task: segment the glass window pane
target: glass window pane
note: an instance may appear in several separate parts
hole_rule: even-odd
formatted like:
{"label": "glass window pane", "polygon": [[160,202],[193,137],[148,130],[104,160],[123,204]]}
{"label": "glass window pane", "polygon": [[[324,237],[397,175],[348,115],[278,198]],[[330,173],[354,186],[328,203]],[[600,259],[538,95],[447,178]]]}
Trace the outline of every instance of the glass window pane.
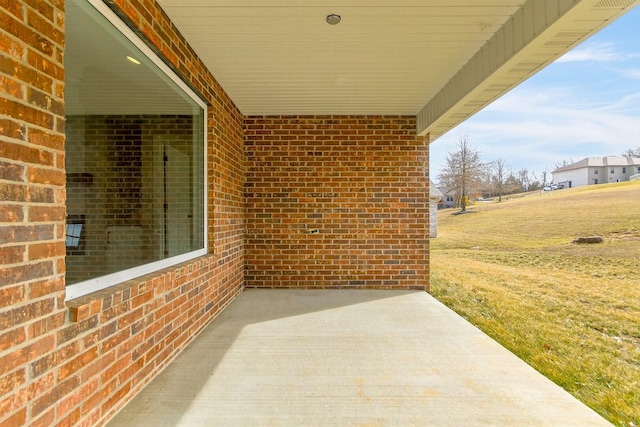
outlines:
{"label": "glass window pane", "polygon": [[[69,285],[184,254],[204,248],[204,110],[149,59],[85,0],[69,0],[67,4],[67,45],[65,55],[66,84],[65,93],[66,112],[67,226],[67,267],[66,280]],[[82,226],[72,223],[71,218],[83,216]],[[71,249],[82,239],[82,252]]]}

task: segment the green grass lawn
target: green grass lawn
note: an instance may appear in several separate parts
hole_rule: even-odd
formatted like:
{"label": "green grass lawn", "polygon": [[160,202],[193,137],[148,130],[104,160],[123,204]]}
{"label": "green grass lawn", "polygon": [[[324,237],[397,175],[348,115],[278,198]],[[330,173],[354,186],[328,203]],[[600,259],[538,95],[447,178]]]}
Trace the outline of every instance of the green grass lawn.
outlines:
{"label": "green grass lawn", "polygon": [[[438,238],[431,240],[431,293],[528,363],[616,425],[629,427],[640,426],[640,180],[635,182],[592,186],[533,194],[496,203],[484,203],[473,206],[468,214],[456,215],[456,210],[439,211]],[[573,244],[573,238],[600,235],[605,241],[599,244]]]}

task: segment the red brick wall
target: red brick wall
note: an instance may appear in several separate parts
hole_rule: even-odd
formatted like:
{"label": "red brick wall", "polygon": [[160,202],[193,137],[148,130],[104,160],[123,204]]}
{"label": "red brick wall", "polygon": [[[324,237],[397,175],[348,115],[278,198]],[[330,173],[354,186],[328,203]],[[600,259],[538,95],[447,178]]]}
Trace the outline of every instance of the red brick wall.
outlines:
{"label": "red brick wall", "polygon": [[210,255],[65,303],[65,261],[64,230],[65,211],[64,80],[64,0],[17,0],[0,2],[0,426],[39,425],[102,425],[160,370],[241,290],[243,283],[243,205],[244,161],[241,114],[153,1],[116,1],[125,12],[209,101],[208,120],[209,211],[208,232]]}
{"label": "red brick wall", "polygon": [[55,331],[63,326],[66,312],[64,301],[65,246],[63,242],[65,210],[63,72],[62,57],[64,46],[63,13],[54,2],[1,2],[0,11],[0,309],[0,423],[7,425],[21,425],[32,419],[26,402],[42,398],[45,394],[60,391],[69,384],[58,384],[55,372],[49,372],[36,378],[30,365],[42,355],[54,353],[57,344]]}
{"label": "red brick wall", "polygon": [[245,123],[245,149],[247,157],[247,175],[245,190],[247,208],[246,231],[246,285],[253,287],[334,287],[357,288],[366,287],[428,289],[429,188],[428,177],[428,143],[415,134],[415,119],[408,117],[382,117],[340,116],[300,117],[286,116],[282,117],[249,117]]}

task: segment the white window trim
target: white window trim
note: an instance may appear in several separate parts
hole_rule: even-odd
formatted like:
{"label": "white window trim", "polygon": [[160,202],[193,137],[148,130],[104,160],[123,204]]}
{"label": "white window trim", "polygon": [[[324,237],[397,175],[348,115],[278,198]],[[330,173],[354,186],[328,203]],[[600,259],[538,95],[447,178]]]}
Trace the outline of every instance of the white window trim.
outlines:
{"label": "white window trim", "polygon": [[113,25],[179,87],[203,109],[203,180],[203,209],[203,240],[204,244],[202,249],[128,269],[96,278],[76,283],[66,287],[66,301],[71,300],[118,284],[187,261],[206,255],[208,251],[208,245],[207,220],[208,216],[207,189],[207,125],[208,117],[207,106],[201,98],[186,84],[110,9],[100,0],[85,0],[106,18]]}

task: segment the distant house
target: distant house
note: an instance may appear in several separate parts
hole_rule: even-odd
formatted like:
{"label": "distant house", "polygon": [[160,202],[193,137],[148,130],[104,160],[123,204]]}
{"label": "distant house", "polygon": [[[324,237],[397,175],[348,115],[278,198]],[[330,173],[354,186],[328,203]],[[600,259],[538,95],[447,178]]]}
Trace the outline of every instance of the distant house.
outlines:
{"label": "distant house", "polygon": [[442,195],[442,203],[438,206],[441,208],[451,208],[455,207],[457,203],[456,201],[458,197],[455,189],[447,187],[436,187]]}
{"label": "distant house", "polygon": [[431,180],[429,181],[430,187],[430,194],[429,198],[430,204],[430,237],[434,238],[437,237],[437,211],[439,203],[443,200],[443,194],[439,190],[435,184]]}
{"label": "distant house", "polygon": [[619,156],[607,156],[605,157],[589,157],[572,164],[558,168],[552,172],[553,178],[553,182],[557,184],[564,184],[566,188],[573,187],[616,182],[629,181],[632,176],[640,173],[640,158],[635,157],[630,158]]}
{"label": "distant house", "polygon": [[[449,187],[442,187],[437,187],[442,195],[442,200],[438,207],[439,209],[448,208],[454,208],[460,206],[460,196],[457,189]],[[482,196],[482,192],[474,188],[470,188],[467,193],[467,205],[472,204],[475,200],[479,200]]]}

